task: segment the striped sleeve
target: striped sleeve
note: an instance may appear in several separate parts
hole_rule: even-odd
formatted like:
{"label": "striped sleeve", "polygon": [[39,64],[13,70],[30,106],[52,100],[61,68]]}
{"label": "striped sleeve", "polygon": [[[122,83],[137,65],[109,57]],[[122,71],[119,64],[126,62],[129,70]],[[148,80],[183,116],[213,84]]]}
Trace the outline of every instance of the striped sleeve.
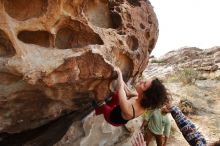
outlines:
{"label": "striped sleeve", "polygon": [[182,134],[188,143],[192,146],[206,146],[206,141],[202,134],[198,131],[193,123],[188,119],[187,118],[181,111],[177,106],[173,106],[171,109],[171,114],[175,121]]}

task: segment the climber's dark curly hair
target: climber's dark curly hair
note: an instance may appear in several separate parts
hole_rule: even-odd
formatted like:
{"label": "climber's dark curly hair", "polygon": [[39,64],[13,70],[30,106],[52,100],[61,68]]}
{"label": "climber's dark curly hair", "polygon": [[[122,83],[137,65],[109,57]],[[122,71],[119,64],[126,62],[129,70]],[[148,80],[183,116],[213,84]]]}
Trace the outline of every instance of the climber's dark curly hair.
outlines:
{"label": "climber's dark curly hair", "polygon": [[165,103],[169,102],[170,98],[170,94],[168,93],[166,88],[165,87],[162,83],[162,81],[157,78],[153,80],[152,81],[150,87],[144,91],[142,101],[141,99],[141,103],[140,101],[142,107],[149,109],[153,109],[162,107]]}

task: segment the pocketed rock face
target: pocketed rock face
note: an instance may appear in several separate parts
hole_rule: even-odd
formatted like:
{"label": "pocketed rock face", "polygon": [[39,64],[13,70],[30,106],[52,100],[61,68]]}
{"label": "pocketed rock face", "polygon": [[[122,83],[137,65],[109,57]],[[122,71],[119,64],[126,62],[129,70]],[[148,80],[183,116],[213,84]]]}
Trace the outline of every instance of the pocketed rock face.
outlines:
{"label": "pocketed rock face", "polygon": [[102,98],[107,95],[110,90],[111,84],[116,77],[114,70],[114,66],[119,66],[126,81],[131,81],[136,79],[143,71],[148,63],[149,56],[157,40],[158,34],[158,23],[154,11],[149,1],[142,0],[63,0],[0,0],[0,105],[0,132],[15,133],[38,127],[71,111],[76,111],[90,103],[91,99],[95,96]]}

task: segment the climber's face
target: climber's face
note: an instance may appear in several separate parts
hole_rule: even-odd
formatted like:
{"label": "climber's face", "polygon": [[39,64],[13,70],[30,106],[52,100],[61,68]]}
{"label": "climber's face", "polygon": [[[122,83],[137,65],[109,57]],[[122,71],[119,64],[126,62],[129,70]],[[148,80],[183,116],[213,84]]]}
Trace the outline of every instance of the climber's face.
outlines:
{"label": "climber's face", "polygon": [[151,85],[152,80],[147,80],[143,81],[139,81],[136,85],[135,87],[137,91],[139,94],[142,93],[143,93],[143,91],[147,90]]}

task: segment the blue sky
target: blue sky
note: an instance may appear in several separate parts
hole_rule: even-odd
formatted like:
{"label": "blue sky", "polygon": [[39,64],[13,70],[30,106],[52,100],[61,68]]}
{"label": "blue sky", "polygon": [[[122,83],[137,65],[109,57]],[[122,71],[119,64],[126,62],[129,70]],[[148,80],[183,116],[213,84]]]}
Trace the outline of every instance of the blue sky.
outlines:
{"label": "blue sky", "polygon": [[198,47],[202,49],[210,48],[214,46],[220,46],[220,0],[151,0],[151,3],[153,6],[159,22],[159,37],[156,45],[151,55],[158,57],[170,51],[186,46]]}

